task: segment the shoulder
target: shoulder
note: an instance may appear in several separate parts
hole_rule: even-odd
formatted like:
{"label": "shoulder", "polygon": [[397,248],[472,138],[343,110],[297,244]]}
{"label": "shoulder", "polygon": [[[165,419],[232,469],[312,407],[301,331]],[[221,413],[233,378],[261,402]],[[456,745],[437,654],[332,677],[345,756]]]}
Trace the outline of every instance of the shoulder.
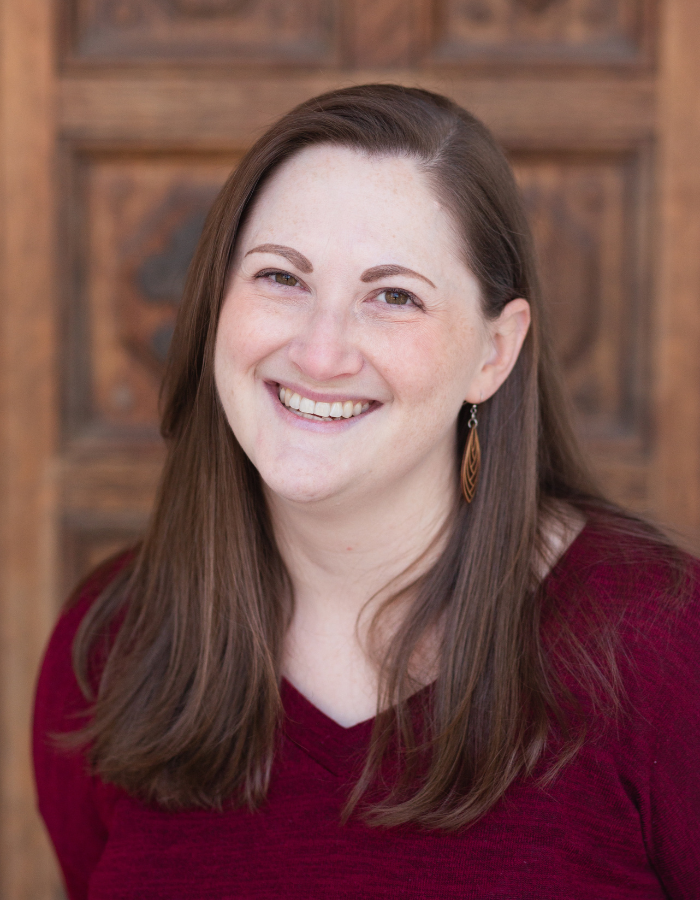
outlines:
{"label": "shoulder", "polygon": [[668,542],[649,525],[612,517],[608,518],[594,518],[589,521],[554,568],[544,583],[546,596],[560,606],[565,605],[575,598],[603,608],[611,616],[640,623],[646,619],[653,623],[660,613],[665,613],[669,623],[685,613],[692,617],[697,612],[700,599],[700,561]]}
{"label": "shoulder", "polygon": [[[700,562],[667,543],[649,527],[621,518],[616,521],[590,521],[544,584],[555,622],[568,624],[575,636],[561,656],[567,686],[580,701],[586,720],[587,741],[579,761],[591,789],[605,783],[605,792],[598,795],[601,810],[613,795],[620,811],[626,805],[635,811],[650,863],[670,897],[695,896],[692,890],[700,874],[700,817]],[[601,671],[608,677],[617,701],[611,705],[589,704],[579,687],[598,683]]]}
{"label": "shoulder", "polygon": [[700,561],[667,542],[651,528],[640,523],[613,519],[590,520],[545,582],[545,619],[557,631],[558,624],[564,622],[587,649],[593,648],[613,656],[626,690],[634,703],[647,707],[658,706],[658,715],[668,708],[666,692],[672,684],[674,702],[696,708],[700,691]]}

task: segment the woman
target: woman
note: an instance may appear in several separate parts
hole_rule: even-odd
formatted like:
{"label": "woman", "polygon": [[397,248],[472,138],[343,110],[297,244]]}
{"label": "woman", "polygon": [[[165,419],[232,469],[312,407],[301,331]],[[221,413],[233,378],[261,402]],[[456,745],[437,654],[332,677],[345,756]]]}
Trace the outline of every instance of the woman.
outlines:
{"label": "woman", "polygon": [[35,759],[40,805],[73,898],[180,897],[690,898],[700,896],[700,716],[696,568],[652,530],[605,503],[592,485],[575,444],[546,334],[528,231],[508,164],[483,125],[444,97],[395,86],[368,85],[316,97],[283,118],[247,154],[213,206],[191,270],[165,377],[163,429],[169,452],[151,525],[141,545],[92,574],[66,608],[47,651],[36,698]]}

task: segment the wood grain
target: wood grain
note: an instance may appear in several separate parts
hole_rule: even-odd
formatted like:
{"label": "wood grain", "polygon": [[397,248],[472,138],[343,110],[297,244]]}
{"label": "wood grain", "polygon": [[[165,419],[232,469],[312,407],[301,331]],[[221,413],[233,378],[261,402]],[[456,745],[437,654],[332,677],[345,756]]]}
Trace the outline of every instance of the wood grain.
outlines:
{"label": "wood grain", "polygon": [[[85,361],[77,351],[68,361],[68,384],[81,381],[84,394],[91,399],[80,414],[85,399],[67,395],[70,442],[90,433],[94,442],[100,432],[107,446],[116,440],[147,441],[157,439],[159,382],[187,267],[207,209],[237,158],[235,154],[209,159],[205,153],[169,154],[82,151],[75,156],[83,176],[73,180],[82,187],[70,204],[85,220],[76,257],[65,312],[73,330],[84,336]],[[634,224],[640,165],[640,148],[633,145],[627,150],[609,154],[575,150],[514,151],[511,155],[524,195],[542,265],[543,283],[554,325],[557,345],[585,436],[619,447],[622,440],[641,445],[639,398],[646,395],[640,388],[640,358],[649,354],[641,328],[646,298],[630,276],[642,254]],[[77,336],[70,345],[80,348]]]}
{"label": "wood grain", "polygon": [[659,171],[661,240],[659,248],[659,281],[654,325],[659,337],[657,357],[656,404],[657,452],[654,469],[655,508],[664,520],[700,539],[700,271],[700,70],[700,5],[690,0],[667,0],[664,7],[664,29],[659,90],[659,111],[660,167]]}
{"label": "wood grain", "polygon": [[346,21],[344,37],[345,59],[351,65],[359,68],[372,67],[385,70],[411,66],[417,61],[423,35],[420,27],[426,4],[421,0],[384,0],[380,2],[373,0],[355,0],[346,5]]}
{"label": "wood grain", "polygon": [[556,66],[644,68],[652,63],[657,4],[652,0],[530,0],[443,0],[434,4],[435,34],[430,60],[435,63],[505,65]]}
{"label": "wood grain", "polygon": [[56,439],[57,400],[54,379],[55,351],[53,308],[53,186],[52,179],[53,103],[52,8],[43,0],[3,1],[0,5],[0,85],[2,101],[0,134],[0,462],[0,896],[13,900],[42,900],[53,895],[57,885],[55,868],[36,809],[30,759],[30,718],[36,668],[54,616],[55,560],[53,521],[55,512],[55,481],[52,463]]}
{"label": "wood grain", "polygon": [[[649,413],[643,360],[649,356],[648,332],[644,327],[649,294],[638,283],[648,284],[650,274],[649,259],[644,257],[636,212],[645,162],[644,145],[617,153],[569,152],[513,153],[512,158],[526,204],[541,268],[542,286],[555,343],[578,418],[581,435],[600,450],[606,447],[641,452],[645,443],[644,425]],[[643,270],[639,280],[634,275],[641,266]]]}
{"label": "wood grain", "polygon": [[71,0],[63,7],[64,25],[63,57],[68,65],[111,66],[137,62],[141,65],[156,65],[165,61],[188,64],[215,63],[263,66],[315,66],[337,62],[338,32],[338,0],[242,0],[98,0],[88,3]]}
{"label": "wood grain", "polygon": [[152,507],[164,457],[162,446],[154,445],[140,450],[139,454],[101,450],[96,453],[94,448],[85,447],[69,451],[62,462],[60,474],[61,491],[60,502],[61,514],[59,543],[62,551],[58,577],[60,588],[59,603],[88,572],[103,559],[125,546],[131,544],[143,534]]}
{"label": "wood grain", "polygon": [[632,508],[660,517],[700,550],[700,93],[700,5],[694,0],[305,0],[0,0],[0,461],[0,896],[5,900],[50,900],[60,888],[36,812],[28,755],[28,724],[37,660],[63,594],[93,562],[139,534],[148,519],[164,454],[155,434],[158,368],[197,217],[239,154],[281,114],[312,95],[343,85],[388,80],[444,92],[487,122],[511,154],[530,209],[570,387],[596,470],[609,494]]}
{"label": "wood grain", "polygon": [[75,264],[66,274],[70,281],[65,312],[71,330],[85,336],[82,348],[78,339],[71,340],[71,345],[82,350],[67,361],[68,384],[77,386],[65,396],[70,424],[65,437],[72,442],[89,433],[94,442],[101,434],[104,442],[158,440],[158,393],[165,359],[188,267],[209,207],[238,158],[234,152],[225,156],[200,155],[78,152],[74,157],[81,174],[71,182],[79,188],[69,204],[84,222],[74,235],[79,247],[67,252]]}
{"label": "wood grain", "polygon": [[201,73],[195,78],[169,73],[142,76],[106,74],[99,78],[69,75],[60,82],[59,115],[62,134],[73,139],[187,147],[245,145],[291,107],[315,94],[341,86],[374,81],[395,81],[446,93],[485,121],[502,140],[553,146],[578,140],[585,146],[650,136],[655,131],[655,83],[649,76],[620,79],[599,76],[592,80],[522,76],[515,79],[443,76],[398,69],[393,71],[365,69],[352,74],[326,73],[282,79],[264,75],[254,78]]}
{"label": "wood grain", "polygon": [[71,0],[63,5],[63,55],[68,65],[111,66],[137,62],[142,65],[156,65],[165,61],[188,64],[237,63],[248,66],[314,66],[336,62],[338,42],[338,0],[297,0],[292,4],[285,0],[141,0],[96,0],[90,3]]}

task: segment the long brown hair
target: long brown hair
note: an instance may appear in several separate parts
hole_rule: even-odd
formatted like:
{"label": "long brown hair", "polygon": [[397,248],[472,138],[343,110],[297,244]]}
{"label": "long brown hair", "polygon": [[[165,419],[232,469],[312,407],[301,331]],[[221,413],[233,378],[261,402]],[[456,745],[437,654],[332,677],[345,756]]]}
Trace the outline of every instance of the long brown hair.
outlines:
{"label": "long brown hair", "polygon": [[[529,300],[533,324],[511,376],[478,413],[483,465],[475,501],[457,506],[439,560],[413,584],[409,609],[383,653],[380,694],[390,710],[377,717],[366,765],[348,801],[347,815],[370,795],[363,813],[384,826],[413,821],[430,827],[457,828],[487,812],[520,773],[532,773],[555,727],[562,738],[552,766],[566,762],[583,739],[563,710],[570,705],[541,635],[542,595],[534,572],[542,546],[542,514],[563,502],[588,512],[607,508],[589,478],[574,437],[544,322],[529,230],[509,165],[484,125],[443,96],[393,85],[367,85],[332,92],[302,103],[257,141],[224,186],[209,215],[189,275],[164,378],[162,430],[168,452],[152,520],[137,554],[95,602],[84,619],[74,646],[74,666],[88,698],[96,650],[112,632],[89,726],[81,734],[97,772],[106,780],[167,807],[220,807],[225,801],[257,807],[265,798],[281,720],[280,671],[283,641],[294,603],[291,583],[275,542],[259,476],[231,433],[215,389],[213,359],[217,325],[237,232],[256,192],[280,163],[303,148],[319,144],[340,145],[376,155],[400,155],[414,160],[459,228],[466,261],[480,283],[484,316],[494,317],[516,296]],[[441,638],[437,677],[424,704],[422,723],[417,729],[407,699],[414,690],[409,664],[422,637],[439,622]],[[371,788],[391,749],[401,759],[392,788],[381,797]],[[601,668],[574,639],[581,683]],[[468,435],[464,410],[456,427],[460,455]]]}

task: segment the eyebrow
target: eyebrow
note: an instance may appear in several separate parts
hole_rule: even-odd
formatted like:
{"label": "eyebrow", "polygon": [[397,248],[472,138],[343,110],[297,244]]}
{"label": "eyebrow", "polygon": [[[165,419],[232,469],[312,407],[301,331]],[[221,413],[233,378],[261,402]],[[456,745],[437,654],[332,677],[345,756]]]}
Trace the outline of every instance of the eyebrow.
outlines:
{"label": "eyebrow", "polygon": [[361,281],[366,283],[397,275],[407,275],[415,277],[427,283],[435,289],[435,284],[425,276],[410,269],[399,265],[381,265],[366,270],[361,276]]}
{"label": "eyebrow", "polygon": [[313,267],[310,261],[302,254],[292,248],[283,245],[271,244],[264,244],[255,247],[247,252],[245,256],[255,253],[271,253],[283,256],[291,262],[302,272],[306,274],[313,272]]}
{"label": "eyebrow", "polygon": [[[271,253],[283,256],[291,262],[301,271],[306,274],[313,272],[313,267],[311,263],[305,256],[295,249],[282,245],[268,243],[256,246],[247,252],[245,256],[255,253]],[[434,283],[425,276],[406,267],[393,264],[375,266],[366,270],[361,276],[361,281],[366,283],[397,275],[407,275],[415,277],[427,283],[435,289]]]}

